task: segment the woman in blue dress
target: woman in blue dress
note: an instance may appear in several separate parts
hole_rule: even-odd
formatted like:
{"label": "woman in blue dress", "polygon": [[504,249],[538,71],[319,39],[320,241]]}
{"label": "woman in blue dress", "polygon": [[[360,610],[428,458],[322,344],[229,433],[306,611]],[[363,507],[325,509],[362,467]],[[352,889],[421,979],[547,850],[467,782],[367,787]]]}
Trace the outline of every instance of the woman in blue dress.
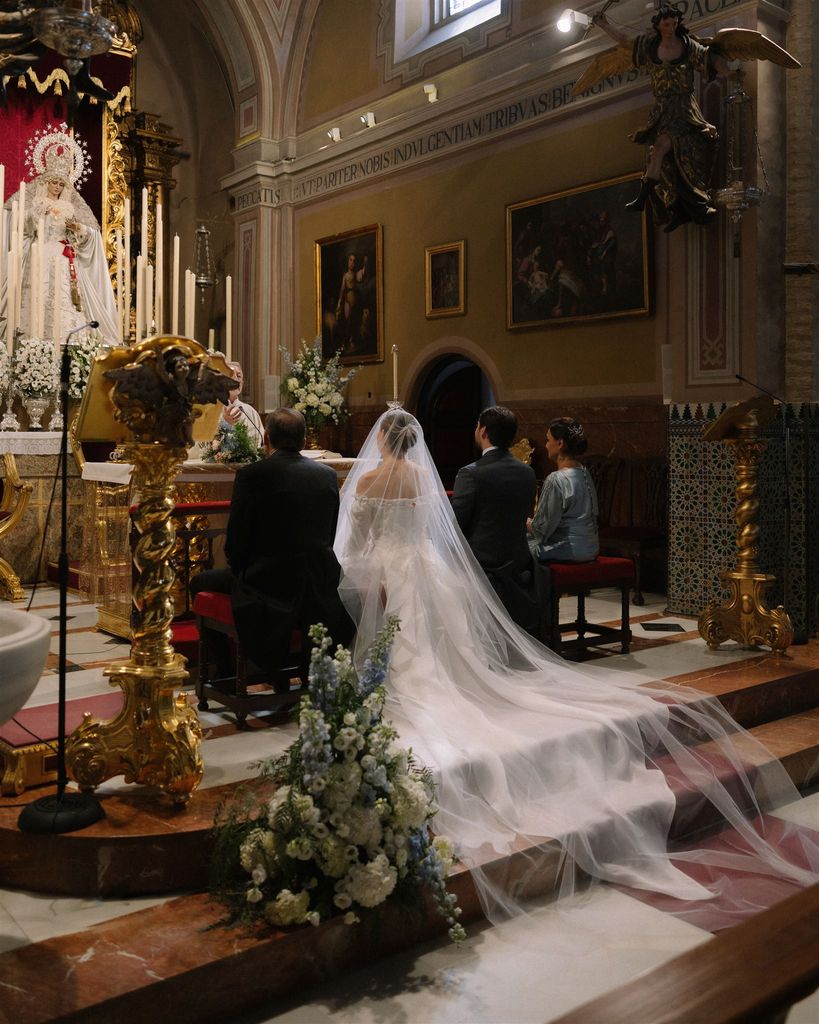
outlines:
{"label": "woman in blue dress", "polygon": [[597,525],[598,513],[598,499],[590,474],[578,459],[589,447],[582,425],[570,417],[562,417],[552,421],[546,434],[546,449],[549,459],[558,467],[544,481],[536,513],[529,523],[530,545],[533,555],[540,561],[584,562],[594,560],[600,551]]}

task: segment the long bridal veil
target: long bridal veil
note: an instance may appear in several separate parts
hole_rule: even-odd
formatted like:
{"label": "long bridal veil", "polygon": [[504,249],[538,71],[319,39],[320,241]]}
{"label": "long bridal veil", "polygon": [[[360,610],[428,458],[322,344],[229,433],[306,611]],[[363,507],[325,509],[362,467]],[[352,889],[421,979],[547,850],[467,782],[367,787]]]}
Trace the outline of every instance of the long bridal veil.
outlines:
{"label": "long bridal veil", "polygon": [[[471,870],[487,913],[493,921],[521,910],[523,896],[548,872],[558,876],[563,893],[588,877],[656,893],[682,902],[673,909],[690,921],[708,926],[710,908],[717,897],[724,917],[744,915],[772,902],[771,887],[786,881],[800,887],[819,881],[819,836],[768,816],[770,811],[796,799],[799,795],[781,764],[729,716],[715,698],[670,684],[637,685],[623,671],[586,671],[561,659],[519,628],[509,619],[460,531],[416,419],[402,410],[389,410],[376,422],[343,489],[335,549],[343,570],[340,594],[358,626],[356,654],[360,657],[389,614],[401,619],[387,681],[388,711],[404,744],[434,771],[439,811],[434,828],[454,841],[459,857]],[[692,823],[722,828],[718,842],[710,836],[690,841]]]}

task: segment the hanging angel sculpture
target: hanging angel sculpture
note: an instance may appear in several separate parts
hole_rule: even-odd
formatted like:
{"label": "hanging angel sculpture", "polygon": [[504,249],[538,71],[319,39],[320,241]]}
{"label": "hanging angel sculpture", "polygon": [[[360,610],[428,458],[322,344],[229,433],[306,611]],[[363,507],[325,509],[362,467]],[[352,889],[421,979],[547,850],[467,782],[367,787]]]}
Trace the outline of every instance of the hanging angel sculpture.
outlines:
{"label": "hanging angel sculpture", "polygon": [[717,214],[710,197],[709,180],[712,163],[710,153],[718,137],[717,128],[705,119],[694,95],[695,71],[709,80],[716,76],[729,78],[741,75],[729,66],[730,60],[768,60],[787,68],[801,68],[800,62],[760,32],[738,28],[723,29],[710,39],[691,36],[683,22],[683,13],[674,4],[661,4],[651,21],[653,31],[632,38],[608,20],[603,12],[594,15],[591,22],[616,41],[619,46],[598,56],[575,84],[572,94],[579,95],[600,80],[633,67],[648,70],[655,102],[646,125],[631,136],[633,141],[650,147],[638,196],[626,206],[640,212],[650,199],[657,219],[668,233],[690,220],[704,226]]}

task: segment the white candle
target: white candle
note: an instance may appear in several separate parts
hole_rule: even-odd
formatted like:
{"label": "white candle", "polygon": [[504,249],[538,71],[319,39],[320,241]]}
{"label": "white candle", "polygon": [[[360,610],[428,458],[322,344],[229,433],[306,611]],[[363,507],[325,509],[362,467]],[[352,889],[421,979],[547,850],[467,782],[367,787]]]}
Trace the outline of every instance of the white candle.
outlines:
{"label": "white candle", "polygon": [[172,313],[171,332],[174,336],[178,335],[179,327],[179,278],[180,246],[179,235],[175,233],[173,243],[172,270],[172,279],[171,283],[172,293]]}
{"label": "white candle", "polygon": [[143,335],[144,293],[144,257],[141,253],[137,256],[136,265],[136,306],[135,339],[136,343],[141,342]]}
{"label": "white candle", "polygon": [[18,200],[13,200],[11,212],[8,260],[9,283],[7,287],[7,316],[13,331],[17,322],[17,302],[14,284],[17,275],[12,272],[19,270],[19,257],[18,253],[19,235],[18,229],[19,219],[19,209]]}
{"label": "white candle", "polygon": [[13,309],[14,279],[14,275],[16,266],[12,258],[13,252],[9,252],[8,265],[7,292],[7,311],[6,334],[6,343],[9,355],[13,355],[14,325]]}
{"label": "white candle", "polygon": [[194,324],[194,312],[190,287],[191,286],[192,276],[191,270],[186,268],[184,282],[184,336],[190,338],[193,336]]}
{"label": "white candle", "polygon": [[130,197],[125,197],[124,219],[125,242],[124,257],[124,280],[125,284],[124,297],[124,313],[123,340],[127,343],[130,337],[131,284],[131,214]]}
{"label": "white candle", "polygon": [[39,337],[37,312],[39,305],[40,282],[39,273],[40,268],[39,249],[39,242],[35,240],[30,244],[29,255],[29,276],[28,317],[27,332],[30,336]]}
{"label": "white candle", "polygon": [[19,240],[19,252],[22,253],[23,249],[23,240],[25,228],[25,211],[26,189],[26,182],[22,181],[19,188],[19,220],[18,224]]}
{"label": "white candle", "polygon": [[154,316],[155,330],[156,334],[162,334],[163,328],[163,300],[164,296],[163,281],[164,272],[163,209],[162,204],[158,200],[156,208],[155,243],[155,312]]}
{"label": "white candle", "polygon": [[154,269],[153,264],[147,263],[145,270],[145,293],[146,337],[150,337],[156,333],[154,321]]}
{"label": "white candle", "polygon": [[146,260],[149,254],[148,239],[148,192],[147,188],[142,188],[141,228],[140,253]]}
{"label": "white candle", "polygon": [[4,165],[0,162],[0,207],[4,206],[5,200],[5,169]]}
{"label": "white candle", "polygon": [[38,222],[38,274],[37,337],[41,338],[45,337],[45,302],[47,275],[45,263],[45,217],[41,216]]}
{"label": "white candle", "polygon": [[117,316],[120,333],[120,341],[125,337],[125,331],[123,317],[123,297],[124,275],[123,248],[123,242],[122,229],[116,228],[116,255],[117,259],[116,268],[116,288]]}
{"label": "white candle", "polygon": [[7,219],[6,212],[2,205],[3,177],[3,173],[4,169],[2,164],[0,164],[0,283],[5,279],[4,267],[5,268],[6,243],[5,236]]}
{"label": "white candle", "polygon": [[396,403],[398,400],[398,345],[392,345],[393,363],[393,399]]}
{"label": "white candle", "polygon": [[52,335],[56,351],[59,354],[61,346],[61,310],[59,298],[60,292],[59,284],[60,280],[60,261],[61,257],[58,255],[54,257],[52,271],[52,290],[53,304]]}
{"label": "white candle", "polygon": [[215,346],[215,329],[211,328],[208,332],[208,350],[214,350]]}
{"label": "white candle", "polygon": [[232,275],[227,275],[225,279],[226,293],[225,346],[225,358],[226,362],[232,361]]}

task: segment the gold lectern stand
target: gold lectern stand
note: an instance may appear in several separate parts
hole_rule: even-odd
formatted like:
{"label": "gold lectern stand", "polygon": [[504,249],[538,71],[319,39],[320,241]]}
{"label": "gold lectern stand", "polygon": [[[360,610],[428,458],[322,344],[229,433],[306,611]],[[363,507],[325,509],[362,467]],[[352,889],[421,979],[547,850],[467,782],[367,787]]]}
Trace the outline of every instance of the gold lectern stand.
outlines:
{"label": "gold lectern stand", "polygon": [[759,528],[756,521],[759,505],[756,494],[759,458],[767,443],[760,436],[760,430],[775,419],[774,400],[764,395],[727,409],[702,435],[705,441],[722,441],[734,447],[736,462],[736,485],[737,563],[736,570],[722,573],[721,578],[731,594],[725,603],[712,603],[701,613],[698,624],[700,634],[711,649],[716,649],[724,640],[731,639],[747,645],[767,645],[775,652],[784,653],[793,640],[793,627],[789,616],[781,605],[772,611],[767,605],[764,593],[776,577],[760,571],[758,560]]}
{"label": "gold lectern stand", "polygon": [[[131,347],[114,349],[94,360],[75,431],[78,441],[112,440],[122,444],[124,458],[134,466],[132,480],[138,503],[132,518],[139,537],[132,557],[137,573],[133,588],[133,640],[129,662],[104,671],[125,692],[125,704],[115,719],[96,723],[89,713],[67,740],[66,757],[69,775],[87,792],[109,778],[124,774],[125,781],[157,786],[183,805],[201,781],[203,768],[200,752],[202,730],[195,710],[183,695],[173,693],[187,678],[184,659],[171,646],[174,572],[170,557],[175,541],[172,488],[179,469],[193,440],[212,438],[220,412],[218,401],[225,402],[233,379],[213,370],[208,352],[191,339],[159,336],[144,340]],[[221,369],[222,359],[212,360]]]}

